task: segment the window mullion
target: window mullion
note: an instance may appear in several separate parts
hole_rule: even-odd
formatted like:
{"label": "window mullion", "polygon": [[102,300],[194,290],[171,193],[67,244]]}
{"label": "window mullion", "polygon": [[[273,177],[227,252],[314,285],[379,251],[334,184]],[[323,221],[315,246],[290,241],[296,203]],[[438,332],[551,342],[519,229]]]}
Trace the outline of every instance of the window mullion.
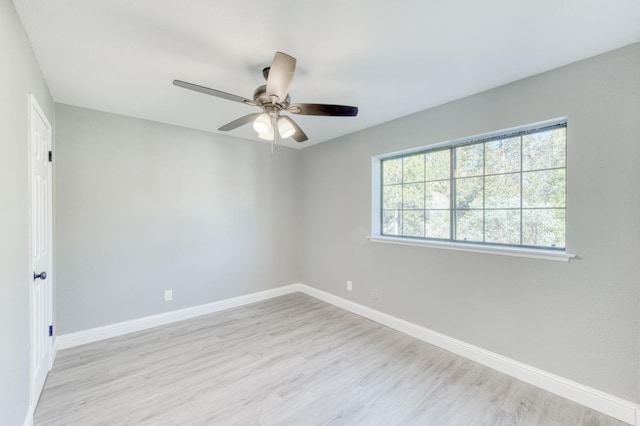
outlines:
{"label": "window mullion", "polygon": [[380,204],[379,226],[380,234],[383,235],[384,233],[384,176],[384,161],[381,161],[380,166]]}
{"label": "window mullion", "polygon": [[483,195],[482,214],[483,218],[482,227],[482,235],[483,233],[482,239],[483,243],[486,243],[486,208],[485,210],[486,204],[486,166],[485,159],[486,147],[486,143],[483,143],[482,160],[483,165],[482,170],[482,191]]}
{"label": "window mullion", "polygon": [[450,149],[450,214],[450,240],[453,241],[455,240],[456,230],[456,215],[455,208],[456,190],[454,174],[455,156],[455,150],[452,146]]}
{"label": "window mullion", "polygon": [[522,245],[524,240],[523,235],[523,139],[521,134],[520,139],[520,168],[519,166],[520,172],[520,245]]}
{"label": "window mullion", "polygon": [[424,205],[423,210],[423,235],[426,239],[427,235],[427,217],[426,194],[426,184],[427,180],[426,159],[426,155],[424,155],[423,168],[423,191],[422,196]]}
{"label": "window mullion", "polygon": [[400,183],[401,189],[401,195],[400,224],[401,222],[400,231],[400,235],[404,235],[404,184],[405,186],[404,177],[404,162],[405,164],[404,157],[401,161],[401,179]]}

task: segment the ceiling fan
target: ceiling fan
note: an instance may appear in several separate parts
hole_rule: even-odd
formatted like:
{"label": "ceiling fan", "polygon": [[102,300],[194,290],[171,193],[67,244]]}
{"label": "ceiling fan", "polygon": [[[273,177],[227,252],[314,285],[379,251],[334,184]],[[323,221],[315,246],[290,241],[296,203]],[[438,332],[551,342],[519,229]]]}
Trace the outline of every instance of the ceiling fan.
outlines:
{"label": "ceiling fan", "polygon": [[222,126],[217,130],[224,131],[230,131],[253,121],[253,127],[261,139],[275,141],[276,132],[283,139],[291,137],[298,142],[303,142],[307,140],[307,136],[291,117],[280,114],[285,111],[293,114],[323,116],[358,116],[358,107],[326,104],[291,103],[289,89],[294,75],[296,64],[296,59],[282,52],[276,52],[271,66],[263,69],[263,75],[266,80],[266,85],[259,86],[254,92],[252,100],[210,88],[178,80],[173,81],[174,85],[191,90],[225,99],[259,107],[263,111],[246,115]]}

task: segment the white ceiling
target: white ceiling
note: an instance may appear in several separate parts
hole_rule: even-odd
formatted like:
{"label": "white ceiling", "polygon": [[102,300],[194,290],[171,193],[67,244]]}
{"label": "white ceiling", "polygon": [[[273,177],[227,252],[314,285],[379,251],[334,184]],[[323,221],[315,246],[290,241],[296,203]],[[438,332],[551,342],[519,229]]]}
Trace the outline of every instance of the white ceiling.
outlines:
{"label": "white ceiling", "polygon": [[[256,110],[248,106],[174,87],[171,80],[180,79],[249,98],[257,86],[265,83],[260,71],[270,63],[276,50],[297,57],[297,70],[290,91],[293,102],[346,104],[360,107],[357,118],[294,116],[310,139],[301,145],[287,139],[286,146],[308,146],[520,79],[632,43],[640,40],[640,0],[487,0],[482,2],[473,0],[322,0],[318,1],[286,0],[132,0],[13,0],[55,101],[212,132],[225,123]],[[249,125],[226,134],[258,140]]]}

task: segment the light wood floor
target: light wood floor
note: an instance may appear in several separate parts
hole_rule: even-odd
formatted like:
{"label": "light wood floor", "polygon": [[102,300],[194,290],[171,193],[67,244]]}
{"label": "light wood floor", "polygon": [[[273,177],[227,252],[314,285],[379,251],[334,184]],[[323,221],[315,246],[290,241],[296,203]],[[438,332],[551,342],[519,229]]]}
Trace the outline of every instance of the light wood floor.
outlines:
{"label": "light wood floor", "polygon": [[616,420],[485,367],[308,296],[297,293],[153,329],[61,351],[48,378],[36,412],[36,425],[396,425],[624,425]]}

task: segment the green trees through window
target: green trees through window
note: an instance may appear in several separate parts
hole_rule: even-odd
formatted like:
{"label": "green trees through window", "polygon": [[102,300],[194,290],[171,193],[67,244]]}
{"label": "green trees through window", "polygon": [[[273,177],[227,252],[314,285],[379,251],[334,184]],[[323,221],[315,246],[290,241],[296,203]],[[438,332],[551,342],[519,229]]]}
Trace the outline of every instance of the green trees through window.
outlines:
{"label": "green trees through window", "polygon": [[382,159],[381,230],[382,235],[455,241],[546,248],[565,248],[566,158],[566,122],[552,126],[469,143],[453,145],[391,158]]}

